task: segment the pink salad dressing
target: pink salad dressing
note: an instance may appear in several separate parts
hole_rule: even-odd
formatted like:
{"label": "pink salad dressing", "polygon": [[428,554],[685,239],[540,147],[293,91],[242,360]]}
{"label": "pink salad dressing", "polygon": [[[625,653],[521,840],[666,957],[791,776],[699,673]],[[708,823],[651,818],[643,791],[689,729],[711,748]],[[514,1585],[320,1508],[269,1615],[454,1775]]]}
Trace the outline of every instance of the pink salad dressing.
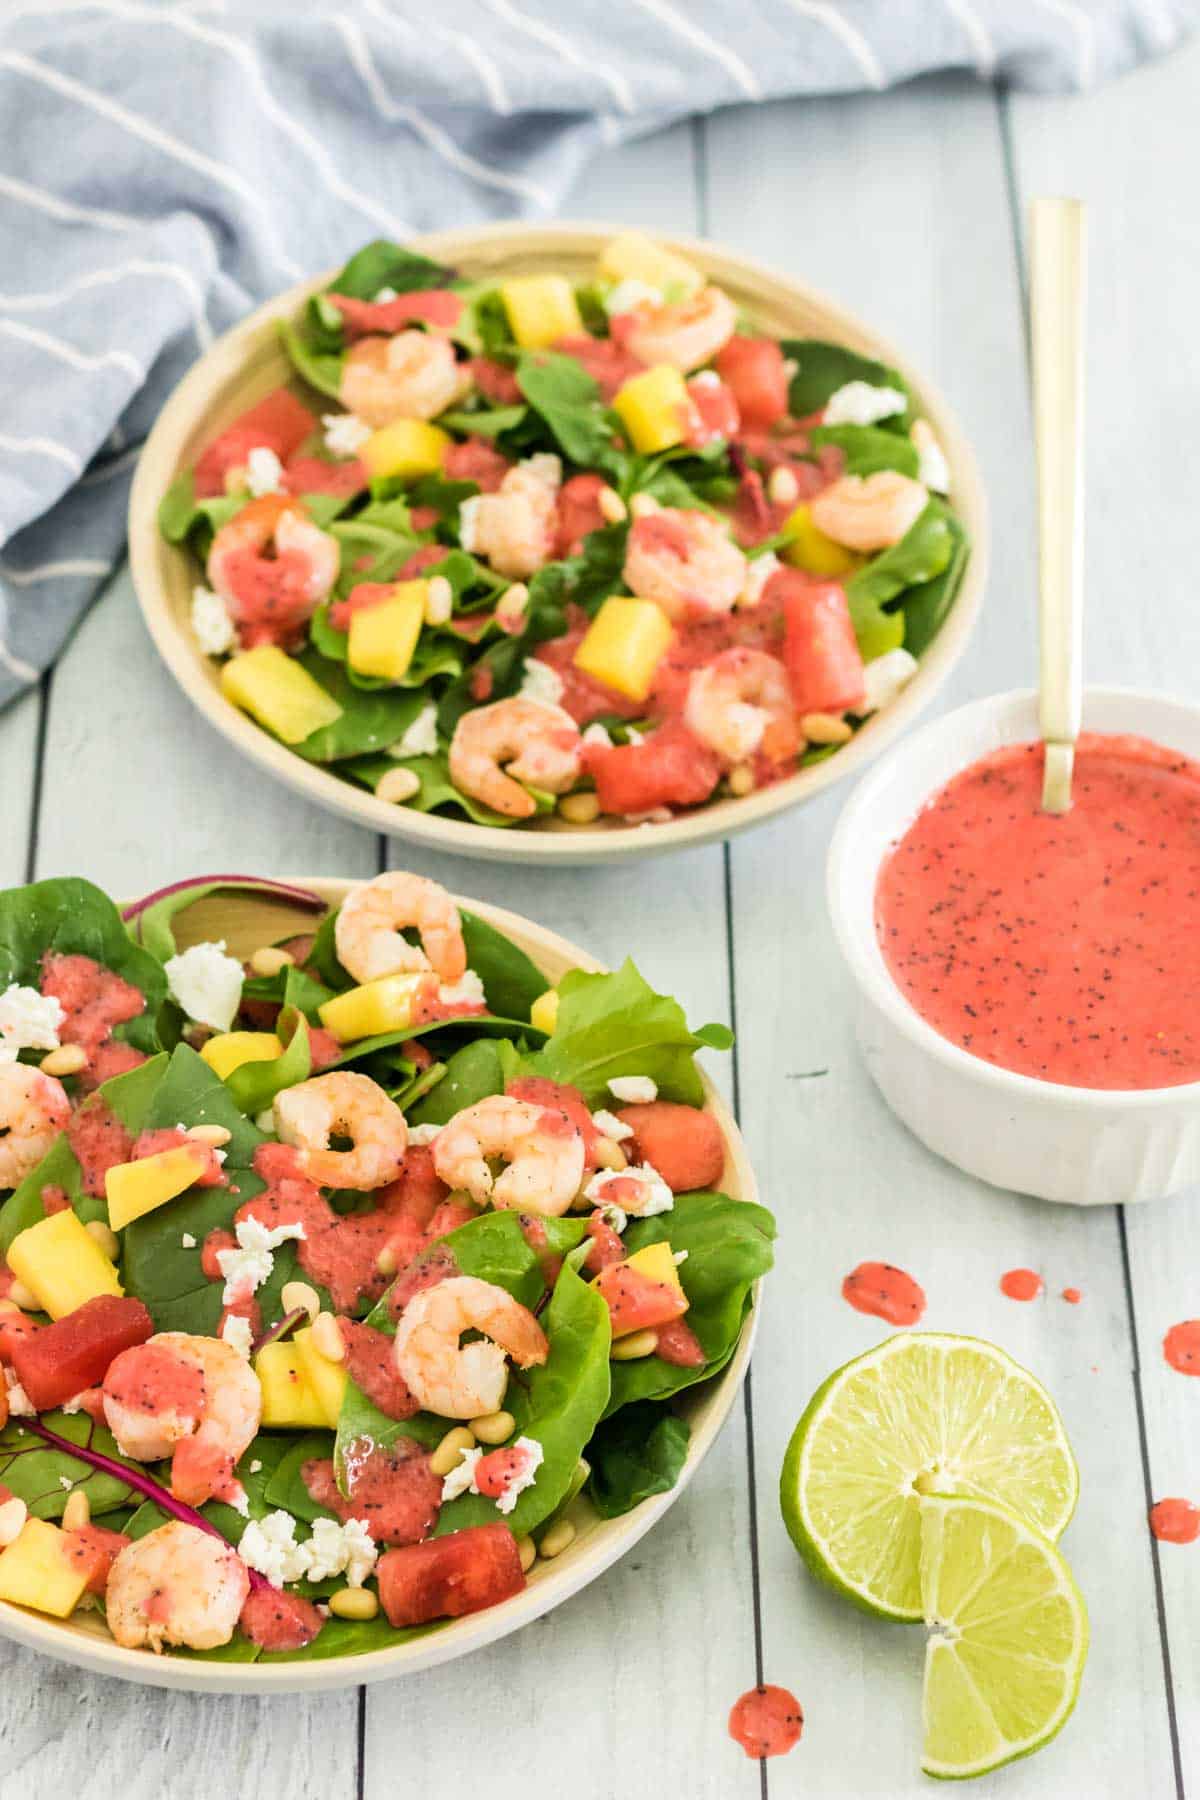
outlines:
{"label": "pink salad dressing", "polygon": [[1200,1022],[1194,1002],[1200,987],[1200,763],[1138,737],[1083,734],[1077,749],[1071,811],[1059,817],[1041,811],[1042,750],[1039,743],[1005,746],[961,771],[929,802],[882,865],[876,892],[876,927],[884,957],[899,988],[926,1022],[959,1047],[1004,1068],[1047,1081],[1100,1089],[1156,1089],[1200,1080]]}
{"label": "pink salad dressing", "polygon": [[731,1735],[751,1759],[760,1760],[787,1753],[800,1740],[805,1717],[799,1702],[790,1691],[779,1686],[760,1684],[742,1695],[731,1710],[728,1726]]}
{"label": "pink salad dressing", "polygon": [[881,1262],[863,1262],[844,1278],[841,1292],[847,1303],[860,1312],[881,1318],[896,1326],[917,1324],[925,1311],[926,1297],[922,1288],[910,1275],[896,1266]]}

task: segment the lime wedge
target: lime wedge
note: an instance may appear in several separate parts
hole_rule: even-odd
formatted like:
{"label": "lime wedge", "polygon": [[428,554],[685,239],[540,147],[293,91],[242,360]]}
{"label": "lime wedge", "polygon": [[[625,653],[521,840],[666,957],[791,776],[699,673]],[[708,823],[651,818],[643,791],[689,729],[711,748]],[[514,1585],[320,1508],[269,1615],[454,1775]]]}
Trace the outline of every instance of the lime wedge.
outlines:
{"label": "lime wedge", "polygon": [[1005,1353],[980,1340],[947,1334],[913,1333],[896,1336],[835,1372],[812,1398],[791,1439],[781,1476],[781,1503],[786,1526],[813,1573],[873,1613],[910,1622],[923,1617],[920,1583],[920,1496],[929,1492],[950,1492],[999,1501],[1013,1508],[1053,1541],[1071,1518],[1078,1492],[1077,1470],[1058,1411],[1041,1385]]}
{"label": "lime wedge", "polygon": [[959,1778],[981,1775],[1039,1748],[1058,1732],[1075,1705],[1088,1646],[1088,1623],[1085,1607],[1066,1562],[1053,1544],[1014,1512],[995,1503],[958,1495],[935,1495],[921,1500],[920,1578],[926,1622],[930,1629],[925,1661],[923,1770],[934,1777]]}

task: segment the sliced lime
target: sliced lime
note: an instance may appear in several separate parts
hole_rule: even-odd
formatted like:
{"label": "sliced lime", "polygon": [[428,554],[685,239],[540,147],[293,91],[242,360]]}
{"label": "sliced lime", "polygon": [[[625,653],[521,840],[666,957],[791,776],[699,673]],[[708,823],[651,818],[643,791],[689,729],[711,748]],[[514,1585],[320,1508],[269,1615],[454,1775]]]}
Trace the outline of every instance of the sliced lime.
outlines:
{"label": "sliced lime", "polygon": [[947,1334],[911,1333],[896,1336],[837,1371],[814,1395],[793,1434],[781,1475],[781,1504],[788,1531],[813,1572],[871,1612],[909,1622],[922,1618],[920,1582],[920,1495],[951,1491],[1006,1503],[1054,1540],[1071,1518],[1078,1492],[1077,1470],[1058,1411],[1041,1385],[1005,1353],[980,1340]]}
{"label": "sliced lime", "polygon": [[934,1777],[959,1778],[980,1775],[1039,1748],[1057,1733],[1075,1705],[1087,1651],[1088,1625],[1086,1610],[1065,1559],[1050,1541],[1010,1509],[974,1497],[931,1494],[920,1501],[921,1540],[920,1579],[926,1624],[931,1628],[925,1662],[923,1770]]}

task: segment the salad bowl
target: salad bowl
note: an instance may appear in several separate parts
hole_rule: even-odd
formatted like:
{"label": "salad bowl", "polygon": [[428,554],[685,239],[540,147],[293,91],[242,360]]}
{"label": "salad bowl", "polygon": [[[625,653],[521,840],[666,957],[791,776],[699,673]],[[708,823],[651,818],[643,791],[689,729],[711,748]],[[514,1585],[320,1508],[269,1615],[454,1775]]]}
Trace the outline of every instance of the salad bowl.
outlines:
{"label": "salad bowl", "polygon": [[[280,341],[279,324],[303,319],[307,302],[330,284],[332,271],[275,298],[223,337],[187,375],[164,408],[144,449],[132,491],[129,525],[131,564],[140,607],[157,648],[184,693],[221,735],[258,767],[308,799],[381,832],[436,850],[501,861],[583,864],[620,860],[721,839],[801,804],[867,764],[916,718],[946,680],[968,641],[985,586],[988,551],[986,508],[973,453],[941,396],[877,335],[816,291],[704,241],[658,240],[726,292],[740,311],[769,336],[828,339],[899,373],[945,454],[953,507],[971,545],[956,593],[906,686],[861,725],[836,754],[821,753],[790,774],[651,824],[614,817],[573,824],[556,812],[518,830],[394,803],[303,757],[261,728],[224,696],[218,664],[201,649],[188,620],[200,566],[186,544],[165,539],[158,518],[162,498],[212,439],[272,391],[297,377]],[[621,228],[594,224],[506,224],[426,235],[408,248],[480,282],[553,273],[579,284],[591,279],[599,254]]]}
{"label": "salad bowl", "polygon": [[[582,1493],[570,1503],[576,1538],[558,1558],[534,1563],[523,1592],[486,1610],[451,1620],[398,1644],[350,1655],[329,1655],[311,1660],[251,1662],[183,1655],[155,1655],[116,1644],[96,1613],[80,1612],[62,1621],[0,1600],[0,1634],[26,1647],[104,1675],[155,1686],[227,1694],[311,1692],[382,1680],[435,1666],[496,1641],[554,1608],[601,1575],[661,1518],[706,1457],[729,1414],[747,1370],[756,1332],[758,1283],[731,1358],[713,1377],[681,1391],[672,1406],[690,1427],[689,1448],[675,1486],[615,1518],[602,1518]],[[204,890],[172,923],[178,950],[223,939],[234,956],[248,957],[255,948],[312,927],[313,905],[288,899],[286,887],[246,885]],[[469,911],[500,932],[529,957],[553,986],[569,970],[603,973],[602,965],[571,943],[505,910],[472,900]],[[755,1179],[734,1119],[703,1070],[704,1107],[717,1122],[725,1150],[722,1192],[739,1203],[757,1200]],[[356,884],[339,879],[288,878],[328,905],[338,905]]]}

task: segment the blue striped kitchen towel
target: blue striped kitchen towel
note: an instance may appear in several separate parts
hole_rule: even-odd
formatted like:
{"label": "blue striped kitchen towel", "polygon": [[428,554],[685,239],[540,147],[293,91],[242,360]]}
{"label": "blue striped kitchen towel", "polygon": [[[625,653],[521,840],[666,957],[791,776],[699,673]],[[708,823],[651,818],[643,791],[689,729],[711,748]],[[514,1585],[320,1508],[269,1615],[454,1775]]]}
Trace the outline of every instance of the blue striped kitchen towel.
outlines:
{"label": "blue striped kitchen towel", "polygon": [[219,332],[272,292],[341,259],[360,242],[489,216],[551,212],[592,150],[690,113],[778,96],[884,87],[936,68],[973,68],[981,77],[1043,88],[1084,88],[1176,43],[1193,22],[1194,0],[738,0],[335,0],[329,7],[291,0],[0,0],[0,653],[0,705],[46,670],[121,552],[128,485],[139,446],[170,388]]}

